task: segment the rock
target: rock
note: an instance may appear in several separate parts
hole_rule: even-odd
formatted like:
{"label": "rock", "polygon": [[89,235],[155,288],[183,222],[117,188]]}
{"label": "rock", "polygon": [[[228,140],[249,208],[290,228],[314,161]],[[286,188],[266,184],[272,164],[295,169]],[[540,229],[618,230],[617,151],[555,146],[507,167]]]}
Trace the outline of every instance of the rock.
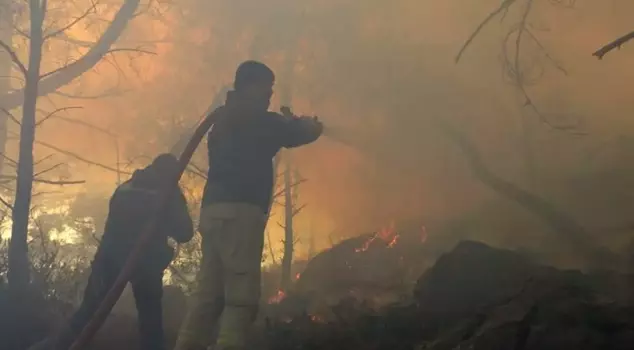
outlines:
{"label": "rock", "polygon": [[[579,272],[558,270],[535,264],[510,251],[492,248],[478,242],[462,242],[453,251],[441,257],[434,267],[419,279],[415,295],[423,316],[422,322],[434,325],[439,331],[432,342],[428,343],[426,349],[439,350],[469,349],[478,350],[505,349],[524,350],[576,349],[589,350],[623,349],[622,342],[631,339],[634,328],[634,309],[606,299],[594,283],[595,279]],[[615,335],[619,336],[620,341],[615,341]]]}

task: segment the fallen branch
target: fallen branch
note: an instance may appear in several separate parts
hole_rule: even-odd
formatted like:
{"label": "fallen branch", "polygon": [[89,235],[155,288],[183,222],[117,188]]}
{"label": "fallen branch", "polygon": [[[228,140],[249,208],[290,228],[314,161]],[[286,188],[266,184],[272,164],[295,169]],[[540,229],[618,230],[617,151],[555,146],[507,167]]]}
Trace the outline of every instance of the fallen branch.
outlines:
{"label": "fallen branch", "polygon": [[597,245],[591,234],[569,214],[561,210],[543,197],[526,190],[507,180],[493,173],[487,166],[484,160],[474,144],[464,135],[447,122],[439,118],[435,118],[433,122],[460,150],[465,158],[472,173],[480,182],[500,195],[514,202],[539,218],[556,233],[564,237],[570,245],[586,258],[589,263],[604,267],[612,267],[617,265],[619,257],[614,254],[607,248]]}
{"label": "fallen branch", "polygon": [[592,55],[596,57],[600,60],[607,54],[612,51],[616,49],[620,49],[622,45],[623,45],[634,38],[634,31],[629,33],[622,36],[602,47],[593,53]]}

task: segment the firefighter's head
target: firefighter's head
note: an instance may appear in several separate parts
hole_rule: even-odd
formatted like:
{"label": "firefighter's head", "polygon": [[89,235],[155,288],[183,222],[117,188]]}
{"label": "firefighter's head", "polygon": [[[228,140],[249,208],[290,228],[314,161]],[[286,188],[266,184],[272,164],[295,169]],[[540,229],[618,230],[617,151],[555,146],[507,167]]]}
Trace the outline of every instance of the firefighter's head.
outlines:
{"label": "firefighter's head", "polygon": [[234,81],[234,89],[242,103],[248,104],[248,108],[259,111],[264,111],[268,110],[273,92],[273,87],[275,79],[275,75],[271,69],[263,63],[255,61],[245,61],[237,68]]}
{"label": "firefighter's head", "polygon": [[175,176],[179,169],[179,163],[177,158],[173,154],[165,153],[156,157],[150,165],[149,167],[156,176],[157,179],[161,182],[166,183],[172,180]]}

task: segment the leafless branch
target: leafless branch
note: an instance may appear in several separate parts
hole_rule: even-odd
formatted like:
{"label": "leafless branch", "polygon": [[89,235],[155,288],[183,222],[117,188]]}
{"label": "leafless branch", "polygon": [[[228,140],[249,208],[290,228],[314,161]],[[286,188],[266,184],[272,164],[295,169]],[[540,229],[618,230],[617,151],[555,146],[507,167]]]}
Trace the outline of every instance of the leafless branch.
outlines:
{"label": "leafless branch", "polygon": [[[298,181],[297,181],[292,184],[291,183],[291,188],[297,187],[298,186],[302,183],[306,181],[306,179],[302,179]],[[283,187],[282,189],[275,193],[274,192],[273,198],[276,198],[280,196],[284,193],[285,189]]]}
{"label": "leafless branch", "polygon": [[[74,38],[70,36],[66,33],[60,33],[57,37],[59,40],[82,47],[89,48],[95,46],[96,42],[92,41],[82,40]],[[159,44],[172,43],[173,41],[166,36],[165,38],[154,40],[135,40],[128,43],[123,40],[117,42],[121,44],[144,45],[150,45]]]}
{"label": "leafless branch", "polygon": [[103,93],[92,95],[78,95],[62,92],[58,90],[52,93],[66,98],[73,99],[84,99],[89,100],[119,96],[120,96],[132,90],[129,89],[125,90],[111,89]]}
{"label": "leafless branch", "polygon": [[293,217],[299,214],[306,206],[306,204],[304,204],[299,207],[293,210],[292,215]]}
{"label": "leafless branch", "polygon": [[[73,185],[82,184],[86,182],[83,180],[52,180],[37,178],[33,178],[33,182],[52,185]],[[17,178],[16,176],[10,175],[1,175],[0,178],[4,180],[0,183],[8,183],[16,180]]]}
{"label": "leafless branch", "polygon": [[7,115],[10,119],[18,125],[21,125],[20,121],[9,111],[6,109],[2,107],[0,107],[0,111],[1,111]]}
{"label": "leafless branch", "polygon": [[7,207],[8,209],[13,210],[13,206],[7,201],[4,198],[0,197],[0,203],[1,203]]}
{"label": "leafless branch", "polygon": [[70,180],[66,181],[67,180],[55,180],[37,179],[33,179],[34,182],[39,183],[53,185],[62,185],[60,186],[68,185],[72,185],[83,184],[87,181],[83,180],[73,180],[75,181]]}
{"label": "leafless branch", "polygon": [[30,34],[26,31],[22,29],[17,26],[13,26],[13,28],[17,34],[25,38],[26,39],[30,40]]}
{"label": "leafless branch", "polygon": [[541,42],[535,35],[532,31],[527,28],[525,31],[533,41],[540,49],[546,58],[547,59],[551,62],[551,64],[563,74],[567,76],[568,74],[567,70],[556,60],[552,57],[548,51],[543,45]]}
{"label": "leafless branch", "polygon": [[207,173],[203,170],[203,168],[191,161],[189,165],[198,172],[202,174],[206,179],[206,175],[203,174]]}
{"label": "leafless branch", "polygon": [[91,13],[95,12],[98,2],[93,1],[91,6],[88,10],[78,17],[73,20],[65,26],[48,34],[43,37],[43,41],[49,40],[49,39],[57,36],[65,32],[73,27],[88,16]]}
{"label": "leafless branch", "polygon": [[19,58],[15,52],[8,44],[1,40],[0,41],[0,45],[10,57],[13,63],[18,66],[18,68],[25,77],[27,74],[27,69],[23,63],[21,62]]}
{"label": "leafless branch", "polygon": [[[116,49],[111,49],[104,53],[104,56],[115,53],[120,52],[133,52],[145,54],[149,54],[156,55],[156,53],[138,48],[114,48]],[[41,79],[48,77],[67,69],[77,61],[74,61],[48,72],[41,75],[40,78]]]}
{"label": "leafless branch", "polygon": [[65,164],[61,163],[58,163],[50,167],[38,172],[34,174],[35,179],[36,178],[46,173],[56,169]]}
{"label": "leafless branch", "polygon": [[616,49],[620,49],[622,45],[623,45],[634,38],[634,31],[629,33],[622,36],[602,47],[593,53],[592,55],[596,57],[600,60],[608,53]]}
{"label": "leafless branch", "polygon": [[58,108],[53,111],[49,113],[44,117],[41,120],[37,121],[35,125],[36,127],[40,125],[47,120],[55,116],[55,114],[60,112],[63,111],[74,109],[83,109],[83,107],[77,107],[79,106],[71,107],[66,107]]}
{"label": "leafless branch", "polygon": [[186,169],[186,171],[198,177],[204,179],[202,180],[207,180],[207,176],[206,174],[190,164],[189,164]]}
{"label": "leafless branch", "polygon": [[95,130],[105,134],[111,137],[117,138],[118,136],[110,131],[106,129],[87,122],[80,120],[62,116],[57,115],[59,116],[55,116],[56,121],[57,120],[62,120],[62,121],[83,126],[87,128]]}
{"label": "leafless branch", "polygon": [[56,146],[49,144],[45,142],[36,140],[35,143],[42,146],[53,150],[63,154],[90,165],[93,165],[112,172],[119,173],[125,175],[131,175],[131,173],[126,171],[116,169],[110,166],[93,161],[85,158],[75,153],[70,151],[64,150]]}
{"label": "leafless branch", "polygon": [[269,253],[271,257],[273,264],[276,265],[278,264],[275,252],[273,248],[271,239],[270,234],[270,233],[268,230],[266,231],[267,245],[269,249]]}
{"label": "leafless branch", "polygon": [[5,154],[4,153],[0,153],[0,157],[7,161],[8,162],[15,167],[17,167],[18,163],[17,161],[9,157]]}
{"label": "leafless branch", "polygon": [[39,160],[34,162],[34,166],[36,166],[47,160],[51,159],[53,156],[51,153],[50,155],[46,156]]}
{"label": "leafless branch", "polygon": [[497,9],[493,11],[478,25],[474,31],[470,36],[465,42],[459,51],[455,58],[455,62],[458,63],[461,58],[466,50],[468,48],[475,38],[490,21],[498,15],[506,10],[518,0],[504,0]]}

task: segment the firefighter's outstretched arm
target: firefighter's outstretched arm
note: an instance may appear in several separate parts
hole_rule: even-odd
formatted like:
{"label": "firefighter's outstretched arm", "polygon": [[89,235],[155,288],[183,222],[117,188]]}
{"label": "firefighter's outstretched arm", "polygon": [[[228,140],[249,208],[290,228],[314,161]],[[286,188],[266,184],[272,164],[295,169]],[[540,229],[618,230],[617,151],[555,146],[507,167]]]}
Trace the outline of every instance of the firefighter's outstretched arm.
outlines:
{"label": "firefighter's outstretched arm", "polygon": [[297,147],[314,142],[320,137],[323,131],[323,124],[319,121],[318,117],[303,116],[299,117],[293,115],[288,107],[282,107],[281,110],[282,114],[279,119],[278,136],[282,142],[282,145],[287,148]]}

